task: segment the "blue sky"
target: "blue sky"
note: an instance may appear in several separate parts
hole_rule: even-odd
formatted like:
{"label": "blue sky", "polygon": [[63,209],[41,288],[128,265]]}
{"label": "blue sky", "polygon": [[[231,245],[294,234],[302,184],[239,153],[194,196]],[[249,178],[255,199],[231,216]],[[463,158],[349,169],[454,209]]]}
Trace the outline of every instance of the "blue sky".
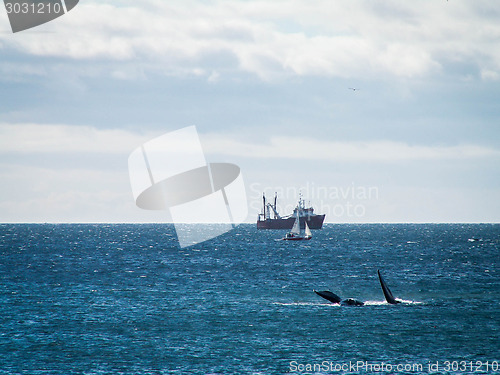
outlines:
{"label": "blue sky", "polygon": [[[247,186],[250,210],[248,222],[256,220],[261,189],[271,196],[275,190],[283,192],[280,201],[283,214],[296,202],[299,187],[329,222],[500,222],[500,9],[494,1],[426,0],[415,2],[387,1],[98,1],[85,0],[63,17],[33,29],[12,35],[6,13],[0,11],[0,192],[0,222],[155,222],[168,220],[168,214],[141,210],[134,206],[127,171],[127,156],[144,141],[182,127],[196,125],[208,160],[238,163]],[[378,195],[365,198],[348,195],[336,197],[335,192],[352,190],[359,193],[375,187]],[[348,207],[357,207],[357,214],[348,215]],[[317,198],[325,188],[331,196]]]}

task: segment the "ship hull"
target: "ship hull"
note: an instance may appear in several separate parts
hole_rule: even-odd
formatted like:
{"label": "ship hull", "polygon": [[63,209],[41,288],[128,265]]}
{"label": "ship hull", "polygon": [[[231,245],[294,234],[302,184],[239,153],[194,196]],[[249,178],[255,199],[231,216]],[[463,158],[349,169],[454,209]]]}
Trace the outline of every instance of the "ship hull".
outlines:
{"label": "ship hull", "polygon": [[[286,229],[290,230],[294,223],[296,217],[288,217],[290,218],[279,219],[275,219],[257,220],[257,229]],[[311,229],[321,229],[326,215],[315,215],[313,216],[300,217],[300,226],[302,229],[305,228],[305,223],[307,220],[308,227]]]}

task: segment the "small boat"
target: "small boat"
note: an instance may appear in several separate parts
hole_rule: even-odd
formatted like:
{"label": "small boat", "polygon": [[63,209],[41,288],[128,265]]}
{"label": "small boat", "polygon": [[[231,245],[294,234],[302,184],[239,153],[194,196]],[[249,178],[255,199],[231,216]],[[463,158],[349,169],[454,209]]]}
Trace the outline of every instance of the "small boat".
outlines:
{"label": "small boat", "polygon": [[304,230],[300,228],[300,216],[298,212],[297,211],[297,216],[295,220],[294,224],[290,232],[286,234],[283,240],[309,240],[312,238],[312,234],[306,221]]}

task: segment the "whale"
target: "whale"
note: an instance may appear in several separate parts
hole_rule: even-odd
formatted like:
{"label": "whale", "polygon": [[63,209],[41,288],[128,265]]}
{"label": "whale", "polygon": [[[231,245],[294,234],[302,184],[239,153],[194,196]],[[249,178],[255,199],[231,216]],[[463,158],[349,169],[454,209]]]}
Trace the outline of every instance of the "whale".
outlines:
{"label": "whale", "polygon": [[313,290],[316,294],[325,299],[335,304],[339,304],[343,306],[362,306],[365,304],[361,301],[350,298],[342,300],[339,296],[329,291],[319,291]]}
{"label": "whale", "polygon": [[[337,295],[328,290],[320,291],[313,290],[316,294],[325,299],[335,304],[339,304],[343,306],[363,306],[364,302],[351,298],[343,299]],[[382,288],[383,293],[386,300],[390,304],[398,304],[402,302],[395,299],[392,293],[384,279],[381,274],[380,270],[377,270],[379,281]]]}
{"label": "whale", "polygon": [[379,279],[382,289],[385,298],[388,304],[396,304],[401,303],[400,301],[396,300],[382,276],[379,270],[377,270]]}

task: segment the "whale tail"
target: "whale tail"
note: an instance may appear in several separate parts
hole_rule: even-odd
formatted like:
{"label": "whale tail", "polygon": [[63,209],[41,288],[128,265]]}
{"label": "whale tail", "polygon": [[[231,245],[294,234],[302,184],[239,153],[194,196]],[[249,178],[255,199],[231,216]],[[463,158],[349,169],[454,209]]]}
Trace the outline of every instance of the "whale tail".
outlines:
{"label": "whale tail", "polygon": [[337,303],[337,304],[341,302],[341,298],[335,294],[329,291],[318,291],[314,290],[315,293],[325,299],[333,303]]}
{"label": "whale tail", "polygon": [[397,301],[392,294],[392,293],[386,283],[381,274],[379,270],[378,271],[378,275],[381,286],[386,300],[389,304],[397,304],[401,302],[399,301]]}

